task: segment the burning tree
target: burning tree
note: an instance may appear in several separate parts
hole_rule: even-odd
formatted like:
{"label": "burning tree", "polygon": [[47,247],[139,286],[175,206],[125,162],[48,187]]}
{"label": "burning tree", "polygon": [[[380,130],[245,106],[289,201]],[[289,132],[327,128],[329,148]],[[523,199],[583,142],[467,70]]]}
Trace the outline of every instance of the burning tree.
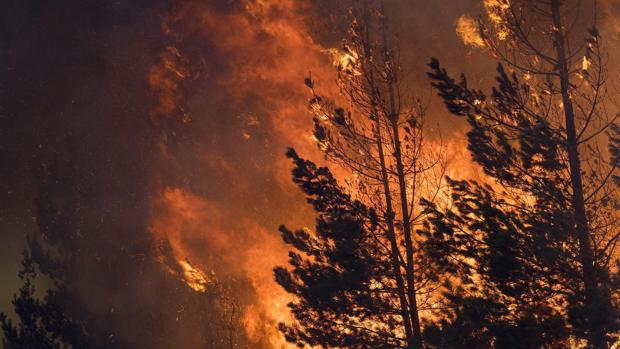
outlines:
{"label": "burning tree", "polygon": [[479,20],[474,39],[469,35],[466,40],[476,47],[483,47],[499,60],[497,84],[489,96],[469,86],[464,75],[457,83],[434,59],[430,64],[433,85],[452,114],[466,118],[469,124],[468,147],[474,160],[492,180],[489,184],[467,181],[449,180],[453,203],[451,209],[439,209],[434,203],[424,202],[430,216],[423,233],[428,239],[429,252],[449,276],[445,293],[454,310],[439,325],[427,328],[428,341],[438,348],[474,348],[543,348],[570,347],[607,348],[619,329],[617,229],[619,201],[611,180],[619,162],[605,153],[606,135],[617,133],[616,122],[619,115],[608,113],[607,74],[600,35],[596,27],[580,31],[590,19],[583,15],[594,6],[588,2],[484,0],[488,20]]}
{"label": "burning tree", "polygon": [[425,194],[432,203],[439,197],[445,165],[441,145],[433,149],[427,146],[424,132],[425,108],[419,99],[407,97],[401,76],[400,56],[397,37],[390,35],[383,7],[363,2],[350,11],[353,19],[341,52],[335,53],[335,64],[338,69],[338,86],[351,110],[335,107],[335,103],[317,93],[312,78],[308,77],[305,82],[312,92],[310,107],[314,114],[314,135],[320,149],[331,163],[353,174],[346,184],[346,189],[338,185],[330,172],[300,158],[291,150],[288,155],[295,161],[294,180],[302,189],[318,214],[316,232],[281,230],[285,241],[296,250],[289,253],[291,270],[281,267],[275,269],[277,282],[298,299],[290,305],[296,320],[292,325],[281,324],[281,330],[291,342],[332,347],[363,348],[423,348],[421,317],[437,306],[433,297],[437,281],[426,260],[420,241],[416,241],[412,233],[425,217],[418,204],[420,197]]}

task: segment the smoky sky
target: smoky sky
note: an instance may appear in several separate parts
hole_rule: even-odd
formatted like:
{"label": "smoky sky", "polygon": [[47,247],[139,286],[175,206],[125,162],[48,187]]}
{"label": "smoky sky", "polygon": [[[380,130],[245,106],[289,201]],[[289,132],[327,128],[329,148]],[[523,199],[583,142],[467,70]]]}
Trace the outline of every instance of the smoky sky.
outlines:
{"label": "smoky sky", "polygon": [[[41,164],[52,159],[72,169],[64,172],[66,183],[79,185],[79,178],[93,178],[87,208],[91,216],[113,223],[104,233],[127,242],[143,239],[154,214],[150,206],[154,197],[166,187],[179,188],[201,199],[216,211],[201,220],[228,242],[215,246],[202,231],[182,236],[189,257],[202,264],[219,263],[213,268],[232,275],[248,273],[253,260],[240,261],[226,256],[231,253],[231,245],[250,252],[242,255],[247,260],[273,252],[278,263],[287,258],[282,244],[262,244],[265,239],[278,242],[277,225],[284,223],[295,226],[311,225],[313,217],[302,196],[288,180],[290,170],[283,155],[287,146],[306,145],[312,118],[304,112],[306,93],[302,83],[307,71],[329,68],[329,59],[315,52],[316,60],[306,60],[299,43],[280,41],[282,37],[266,29],[265,21],[278,21],[288,14],[272,11],[263,18],[247,14],[246,1],[214,0],[140,0],[136,1],[72,0],[4,0],[0,6],[0,230],[0,310],[10,309],[10,299],[19,286],[16,276],[26,236],[37,228],[34,202],[39,189]],[[486,86],[492,83],[495,64],[485,53],[464,46],[455,33],[455,21],[463,14],[479,15],[483,8],[480,0],[386,0],[391,29],[399,33],[410,90],[429,102],[429,120],[447,137],[462,137],[463,122],[450,118],[431,90],[424,73],[430,57],[438,57],[451,72],[468,72],[472,82]],[[285,22],[307,33],[317,47],[338,47],[347,25],[347,1],[315,0],[301,2],[294,16]],[[162,65],[162,52],[177,52],[188,73],[178,84],[175,116],[164,124],[152,122],[152,112],[159,99],[148,80],[154,66]],[[329,78],[319,81],[326,90],[335,88]],[[612,51],[619,45],[616,37],[610,34],[609,46]],[[269,277],[271,265],[256,264]],[[180,111],[190,121],[176,122]],[[302,156],[317,157],[317,153],[309,150]]]}
{"label": "smoky sky", "polygon": [[82,174],[99,178],[98,187],[93,189],[91,209],[103,212],[106,217],[123,223],[128,227],[143,225],[146,216],[145,169],[149,159],[150,130],[147,117],[150,98],[144,76],[161,45],[159,15],[169,7],[164,1],[34,1],[3,1],[1,7],[1,22],[0,133],[0,173],[1,179],[0,227],[3,239],[0,254],[2,259],[1,284],[2,309],[7,309],[12,294],[17,289],[16,276],[25,237],[35,229],[34,199],[37,195],[39,167],[43,159],[64,158]]}

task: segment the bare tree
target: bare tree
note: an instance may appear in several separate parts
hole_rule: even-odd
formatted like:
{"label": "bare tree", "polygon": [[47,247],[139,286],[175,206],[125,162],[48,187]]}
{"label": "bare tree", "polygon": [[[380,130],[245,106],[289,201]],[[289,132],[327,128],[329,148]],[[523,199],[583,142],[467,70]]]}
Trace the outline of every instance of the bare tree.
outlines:
{"label": "bare tree", "polygon": [[445,166],[441,141],[428,142],[425,128],[425,107],[421,100],[409,95],[403,77],[397,36],[391,34],[382,2],[363,1],[355,5],[350,12],[352,19],[348,37],[343,42],[342,51],[334,52],[335,64],[338,70],[338,85],[341,91],[340,100],[347,108],[336,107],[337,103],[319,94],[311,77],[305,80],[313,95],[310,106],[314,114],[314,136],[320,148],[330,162],[353,174],[347,182],[348,193],[376,213],[378,218],[372,234],[380,249],[371,253],[388,257],[391,273],[380,280],[379,289],[390,293],[401,321],[394,333],[404,336],[407,348],[423,348],[421,315],[428,314],[437,306],[435,299],[436,280],[424,261],[420,241],[413,236],[413,232],[423,219],[424,213],[417,203],[423,195],[433,202],[440,197]]}

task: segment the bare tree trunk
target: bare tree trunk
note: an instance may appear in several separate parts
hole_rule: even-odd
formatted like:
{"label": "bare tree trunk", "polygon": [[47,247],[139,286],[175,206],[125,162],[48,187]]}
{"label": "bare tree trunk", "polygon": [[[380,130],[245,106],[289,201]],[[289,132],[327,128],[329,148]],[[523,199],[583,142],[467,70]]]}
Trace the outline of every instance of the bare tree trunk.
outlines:
{"label": "bare tree trunk", "polygon": [[393,130],[395,150],[395,156],[397,163],[397,169],[402,215],[406,254],[406,267],[407,289],[409,300],[410,314],[412,321],[412,328],[416,344],[418,348],[423,348],[419,315],[416,293],[416,289],[414,275],[415,264],[413,254],[413,245],[407,195],[406,190],[406,184],[403,165],[402,161],[401,146],[399,138],[399,131],[395,121],[393,125]]}
{"label": "bare tree trunk", "polygon": [[390,111],[390,118],[393,135],[394,149],[394,156],[396,160],[396,164],[400,198],[401,204],[401,212],[404,236],[405,240],[406,260],[405,266],[407,283],[407,291],[409,302],[409,310],[412,323],[412,328],[417,348],[423,348],[419,315],[416,293],[414,274],[415,267],[413,245],[409,212],[409,208],[406,189],[407,188],[403,165],[400,139],[398,125],[398,116],[395,110],[392,82],[389,82]]}
{"label": "bare tree trunk", "polygon": [[[409,311],[412,323],[412,329],[416,348],[422,349],[423,346],[417,301],[414,273],[414,255],[409,212],[409,208],[406,189],[407,186],[404,171],[398,121],[399,114],[396,109],[393,73],[390,72],[387,83],[388,87],[389,101],[389,115],[393,136],[394,156],[396,160],[397,173],[401,206],[401,212],[405,244],[406,259],[405,266],[407,285],[407,292],[409,303]],[[385,14],[382,23],[382,37],[386,61],[390,60],[387,44]],[[381,4],[381,10],[384,14],[383,2]],[[393,67],[390,69],[397,69],[397,67]]]}
{"label": "bare tree trunk", "polygon": [[[371,120],[375,120],[377,148],[381,171],[382,184],[385,198],[386,210],[386,221],[388,228],[388,237],[390,244],[392,268],[396,279],[397,289],[400,306],[400,311],[404,326],[407,345],[408,349],[415,349],[415,343],[411,325],[411,320],[409,313],[404,281],[400,270],[399,251],[398,242],[396,238],[394,219],[395,215],[393,207],[392,198],[384,153],[380,119],[377,108],[377,102],[375,94],[376,87],[372,67],[369,71],[368,82],[371,95],[371,114]],[[370,57],[369,46],[370,40],[367,27],[364,40],[365,57]],[[364,12],[367,16],[368,12],[366,8]]]}
{"label": "bare tree trunk", "polygon": [[[567,136],[567,148],[569,160],[571,183],[573,192],[572,200],[579,243],[580,260],[582,267],[586,304],[592,304],[596,295],[596,281],[594,273],[593,257],[590,242],[590,236],[583,192],[581,169],[575,123],[575,116],[572,102],[569,91],[569,71],[565,48],[565,41],[560,12],[560,0],[551,0],[551,6],[555,35],[555,42],[563,103]],[[594,328],[588,318],[588,341],[593,349],[608,349],[604,331],[598,328]]]}
{"label": "bare tree trunk", "polygon": [[380,134],[380,122],[378,116],[375,115],[377,132],[378,136],[377,139],[378,155],[380,162],[382,177],[382,182],[384,191],[386,207],[386,219],[388,227],[388,236],[390,243],[392,267],[395,274],[397,285],[401,311],[407,339],[408,348],[412,349],[415,348],[415,339],[412,332],[411,321],[407,308],[407,301],[405,293],[405,287],[400,268],[398,243],[396,237],[394,223],[395,214],[393,208],[392,200],[383,150],[383,145]]}

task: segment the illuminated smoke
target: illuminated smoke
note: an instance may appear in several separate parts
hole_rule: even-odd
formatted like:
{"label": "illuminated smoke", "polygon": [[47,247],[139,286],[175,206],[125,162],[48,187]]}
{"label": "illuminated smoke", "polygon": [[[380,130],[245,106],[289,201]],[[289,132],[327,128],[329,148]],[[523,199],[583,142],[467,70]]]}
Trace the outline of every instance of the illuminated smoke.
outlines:
{"label": "illuminated smoke", "polygon": [[[311,118],[307,105],[308,93],[303,87],[303,79],[311,72],[313,79],[321,82],[323,90],[333,93],[336,87],[331,82],[335,76],[327,50],[315,42],[304,26],[311,15],[306,1],[282,1],[248,0],[224,7],[197,1],[186,1],[163,21],[163,27],[172,42],[160,55],[161,61],[151,69],[148,81],[158,100],[151,113],[152,122],[162,129],[162,145],[167,171],[182,179],[180,184],[164,177],[153,184],[151,231],[162,244],[170,246],[172,258],[160,257],[163,266],[197,292],[205,292],[211,281],[237,277],[248,280],[250,287],[246,292],[251,301],[241,310],[245,331],[255,347],[283,348],[290,347],[277,330],[277,322],[291,320],[286,304],[292,299],[273,280],[272,267],[286,263],[287,252],[276,229],[279,222],[306,223],[310,217],[290,179],[290,165],[283,155],[286,146],[294,146],[306,155],[317,154],[316,145],[311,140]],[[233,147],[222,150],[206,141],[224,139],[225,135],[218,135],[205,125],[215,121],[216,113],[198,105],[201,100],[211,101],[223,110],[229,122],[218,131],[225,132]],[[175,136],[184,132],[174,126],[175,122],[195,131],[198,147],[182,152],[172,149]],[[271,211],[266,207],[258,207],[257,200],[264,196],[266,201],[293,200],[299,203],[289,206],[287,211]],[[201,187],[217,190],[216,176],[226,188],[216,199],[194,188]],[[258,156],[266,152],[276,153],[268,163],[253,164],[252,154]],[[245,149],[252,152],[241,162],[224,154]],[[186,178],[184,174],[198,168],[212,169],[210,172]],[[260,178],[271,180],[271,190],[260,193]],[[197,153],[196,162],[183,163],[185,153]],[[209,90],[198,88],[203,81],[208,82]],[[191,52],[194,47],[206,47],[203,52]]]}
{"label": "illuminated smoke", "polygon": [[[230,277],[247,277],[257,296],[256,302],[243,310],[242,319],[249,337],[257,342],[269,342],[269,347],[278,348],[286,344],[277,331],[276,322],[288,320],[289,316],[286,305],[290,300],[289,296],[271,281],[272,277],[271,270],[273,266],[282,262],[282,247],[278,236],[249,221],[237,222],[237,226],[248,236],[241,236],[234,231],[222,230],[222,226],[227,218],[219,206],[195,195],[178,188],[166,188],[158,200],[154,201],[153,210],[155,216],[150,229],[158,240],[170,243],[174,260],[169,260],[162,256],[161,260],[168,271],[184,280],[189,287],[198,292],[205,292],[215,283]],[[199,264],[191,263],[189,257],[206,261]],[[206,250],[191,248],[195,241]]]}
{"label": "illuminated smoke", "polygon": [[620,2],[616,0],[603,0],[602,3],[602,7],[606,16],[607,20],[608,30],[610,33],[609,37],[616,40],[620,39]]}
{"label": "illuminated smoke", "polygon": [[[176,152],[165,149],[168,169],[182,178],[181,183],[158,183],[154,186],[151,230],[156,237],[170,245],[174,259],[162,259],[163,265],[197,291],[203,291],[202,277],[220,279],[231,277],[246,278],[252,287],[247,292],[255,297],[242,312],[247,335],[257,343],[263,343],[270,348],[289,347],[276,329],[277,322],[291,320],[286,304],[292,299],[273,280],[272,267],[286,264],[287,250],[276,231],[277,225],[283,223],[292,226],[312,225],[312,215],[290,178],[290,164],[283,155],[286,146],[293,146],[304,156],[316,161],[323,159],[312,136],[311,112],[308,107],[309,94],[302,82],[310,73],[316,87],[322,94],[337,97],[336,69],[355,71],[356,53],[344,47],[328,47],[317,44],[305,26],[314,21],[311,3],[306,1],[246,0],[223,10],[203,2],[188,0],[164,21],[163,27],[171,39],[170,45],[161,55],[161,62],[151,70],[149,81],[159,100],[151,117],[167,128],[173,119],[197,131],[198,147]],[[444,143],[451,152],[450,164],[455,168],[449,172],[455,179],[473,173],[462,137]],[[254,157],[268,151],[275,154],[272,158],[249,169]],[[262,177],[269,179],[270,188],[260,191]],[[195,168],[205,168],[204,173],[186,178]],[[183,162],[188,153],[197,153],[195,161]],[[226,123],[212,124],[208,120],[222,117]],[[285,201],[278,207],[270,207],[273,201]],[[255,203],[264,196],[266,207]],[[231,144],[227,149],[217,148],[220,143]],[[216,191],[215,199],[202,191]],[[195,52],[197,47],[206,47],[205,52]],[[217,112],[203,106],[222,109]],[[230,158],[231,153],[243,160]]]}
{"label": "illuminated smoke", "polygon": [[160,54],[161,63],[152,67],[148,77],[149,87],[157,94],[159,103],[151,111],[150,115],[151,119],[154,123],[159,124],[165,119],[178,112],[179,104],[182,98],[179,88],[180,82],[188,76],[188,72],[183,65],[181,55],[178,49],[174,47],[167,47],[165,51]]}

